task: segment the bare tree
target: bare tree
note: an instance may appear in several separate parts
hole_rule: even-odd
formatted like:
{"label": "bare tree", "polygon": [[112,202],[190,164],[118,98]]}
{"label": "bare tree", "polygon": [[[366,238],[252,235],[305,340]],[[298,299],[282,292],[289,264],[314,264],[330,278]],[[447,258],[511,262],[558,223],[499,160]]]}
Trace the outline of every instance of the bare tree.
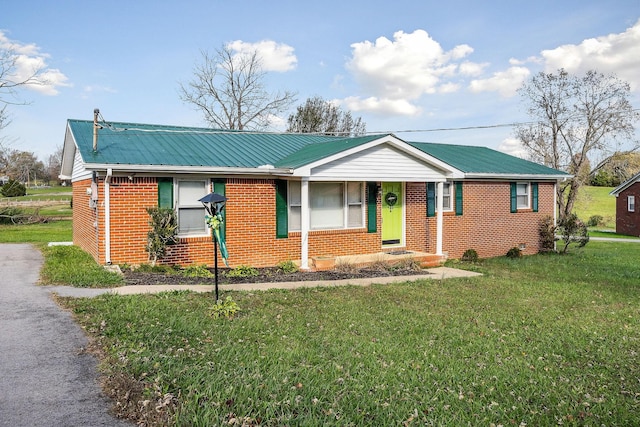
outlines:
{"label": "bare tree", "polygon": [[360,117],[354,119],[349,111],[344,111],[338,106],[318,96],[306,100],[305,104],[297,107],[296,113],[289,116],[287,132],[308,133],[318,133],[332,135],[354,136],[366,134],[366,125]]}
{"label": "bare tree", "polygon": [[191,104],[197,109],[201,110],[207,123],[214,128],[241,130],[245,129],[256,130],[263,130],[269,127],[274,117],[288,109],[295,100],[295,93],[287,91],[272,93],[267,92],[264,85],[265,72],[263,71],[258,53],[254,51],[250,54],[235,54],[230,47],[225,46],[216,51],[215,57],[203,50],[201,63],[196,65],[194,72],[194,79],[187,84],[180,84],[180,98],[185,102]]}
{"label": "bare tree", "polygon": [[560,219],[567,217],[572,211],[580,187],[587,181],[589,173],[585,173],[589,160],[589,156],[607,157],[618,150],[622,143],[631,143],[634,149],[638,147],[638,141],[633,141],[634,131],[634,124],[640,116],[633,108],[629,100],[630,85],[612,75],[606,76],[591,70],[581,77],[570,75],[561,68],[556,74],[539,73],[520,89],[521,98],[528,107],[528,112],[535,124],[523,125],[516,128],[516,134],[528,151],[532,159],[548,166],[574,174],[573,178],[558,185],[557,203]]}
{"label": "bare tree", "polygon": [[[9,105],[23,105],[28,103],[18,97],[18,89],[25,86],[32,85],[45,85],[49,82],[43,78],[44,66],[40,63],[29,70],[24,75],[24,70],[18,71],[18,65],[19,55],[11,48],[6,48],[0,47],[0,132],[10,124],[7,107]],[[0,151],[6,151],[8,143],[3,135],[0,139]]]}

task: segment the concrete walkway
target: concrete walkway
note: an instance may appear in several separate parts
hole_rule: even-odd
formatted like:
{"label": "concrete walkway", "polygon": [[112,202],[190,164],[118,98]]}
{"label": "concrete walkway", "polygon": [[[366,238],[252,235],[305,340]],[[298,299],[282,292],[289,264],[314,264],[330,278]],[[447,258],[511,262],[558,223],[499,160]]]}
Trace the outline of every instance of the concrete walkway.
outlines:
{"label": "concrete walkway", "polygon": [[[327,281],[279,282],[263,283],[253,283],[226,285],[219,285],[219,291],[263,291],[273,289],[289,289],[344,286],[350,285],[355,286],[368,286],[372,284],[382,284],[430,279],[439,280],[458,277],[472,277],[482,275],[478,273],[446,267],[438,267],[426,270],[427,274],[416,275],[350,279]],[[122,295],[157,293],[175,290],[186,290],[203,293],[215,291],[213,285],[135,285],[104,289],[89,289],[64,286],[47,286],[46,289],[61,296],[76,297],[91,297],[108,293]]]}

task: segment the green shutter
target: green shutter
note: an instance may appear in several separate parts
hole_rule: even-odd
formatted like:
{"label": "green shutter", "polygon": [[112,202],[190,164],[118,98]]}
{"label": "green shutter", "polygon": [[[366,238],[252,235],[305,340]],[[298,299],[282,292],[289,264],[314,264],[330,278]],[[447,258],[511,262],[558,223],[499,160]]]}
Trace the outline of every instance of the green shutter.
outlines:
{"label": "green shutter", "polygon": [[369,233],[373,233],[377,232],[377,190],[378,186],[376,182],[367,182],[367,228]]}
{"label": "green shutter", "polygon": [[173,196],[173,178],[158,178],[158,208],[167,208],[174,209]]}
{"label": "green shutter", "polygon": [[[226,179],[213,179],[213,192],[221,195],[226,196],[225,192],[226,192]],[[221,213],[223,218],[223,221],[220,228],[221,239],[224,241],[226,240],[226,208],[224,208]]]}
{"label": "green shutter", "polygon": [[435,197],[436,199],[435,183],[427,183],[427,217],[431,217],[435,216]]}
{"label": "green shutter", "polygon": [[538,183],[532,183],[531,185],[532,199],[532,208],[533,212],[538,212]]}
{"label": "green shutter", "polygon": [[513,183],[510,183],[510,212],[513,213],[517,212],[517,185],[515,182],[511,182]]}
{"label": "green shutter", "polygon": [[459,181],[455,183],[455,214],[459,216],[463,214],[463,197],[462,182]]}
{"label": "green shutter", "polygon": [[287,181],[283,180],[275,180],[276,190],[276,238],[288,238],[288,219],[287,186]]}

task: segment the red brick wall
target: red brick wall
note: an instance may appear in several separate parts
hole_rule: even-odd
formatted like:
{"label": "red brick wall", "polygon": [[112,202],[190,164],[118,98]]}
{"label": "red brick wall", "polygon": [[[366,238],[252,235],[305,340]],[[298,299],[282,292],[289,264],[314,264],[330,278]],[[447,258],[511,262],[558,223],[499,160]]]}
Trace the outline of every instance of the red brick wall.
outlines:
{"label": "red brick wall", "polygon": [[72,200],[73,204],[72,217],[73,243],[93,256],[98,262],[103,263],[99,256],[99,249],[98,245],[100,232],[98,228],[99,218],[102,213],[98,204],[98,209],[90,208],[90,197],[87,193],[87,189],[91,189],[91,179],[88,179],[72,183]]}
{"label": "red brick wall", "polygon": [[[632,236],[640,236],[640,183],[636,182],[620,193],[616,199],[616,233]],[[628,196],[635,196],[635,212],[628,212]]]}
{"label": "red brick wall", "polygon": [[[539,183],[539,212],[523,211],[510,214],[510,182],[465,182],[463,189],[464,215],[445,213],[443,249],[452,258],[458,258],[469,248],[475,249],[481,257],[503,256],[512,247],[526,244],[525,254],[537,253],[539,240],[537,226],[540,219],[553,213],[553,183]],[[275,182],[269,179],[249,179],[233,178],[226,181],[226,239],[231,267],[243,264],[259,267],[271,266],[281,261],[300,259],[301,232],[290,232],[288,238],[276,239]],[[144,249],[149,228],[146,208],[157,206],[157,178],[134,177],[133,182],[126,177],[112,177],[110,190],[111,212],[111,261],[115,264],[138,264],[148,262],[148,255]],[[92,185],[90,180],[73,183],[74,206],[73,215],[74,243],[83,248],[101,263],[105,263],[104,224],[104,181],[98,182],[99,198],[97,210],[90,208],[86,189]],[[366,226],[360,229],[311,231],[309,237],[309,256],[330,255],[336,256],[381,252],[381,211],[377,210],[377,232],[368,234]],[[406,249],[434,253],[436,249],[436,217],[426,218],[426,183],[406,183]],[[198,264],[213,265],[213,244],[210,237],[182,238],[178,244],[170,246],[162,263],[183,265]],[[98,225],[97,231],[93,225],[95,221]]]}
{"label": "red brick wall", "polygon": [[[492,257],[505,255],[510,248],[525,244],[524,254],[533,254],[539,252],[539,242],[538,225],[541,219],[547,216],[553,216],[554,208],[554,183],[539,183],[539,198],[538,213],[530,210],[520,210],[516,213],[510,213],[510,182],[466,181],[463,184],[463,215],[457,217],[454,212],[445,212],[443,220],[443,251],[447,253],[449,258],[457,259],[468,249],[475,249],[480,257]],[[407,239],[410,244],[409,248],[435,253],[436,249],[436,217],[424,218],[424,227],[420,223],[419,218],[407,217]],[[423,198],[426,191],[425,184],[408,184],[408,195],[416,201],[415,215],[426,216],[425,208],[417,202]],[[418,237],[409,239],[409,224]],[[421,245],[421,235],[425,235],[425,244]]]}

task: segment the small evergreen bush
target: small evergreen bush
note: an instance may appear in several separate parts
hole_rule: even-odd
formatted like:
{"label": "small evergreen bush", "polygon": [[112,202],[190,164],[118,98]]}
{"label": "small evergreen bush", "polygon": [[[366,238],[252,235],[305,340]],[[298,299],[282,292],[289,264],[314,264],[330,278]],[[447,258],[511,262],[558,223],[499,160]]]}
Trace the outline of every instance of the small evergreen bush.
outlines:
{"label": "small evergreen bush", "polygon": [[21,183],[15,180],[11,179],[3,185],[0,189],[0,193],[5,197],[18,197],[26,195],[26,187]]}
{"label": "small evergreen bush", "polygon": [[555,251],[555,243],[556,239],[555,235],[556,231],[556,228],[553,223],[553,218],[550,216],[546,216],[540,221],[539,226],[540,246],[539,251],[545,253],[551,252]]}
{"label": "small evergreen bush", "polygon": [[602,225],[604,223],[604,219],[603,216],[599,215],[594,215],[589,218],[587,225],[589,227],[594,227]]}
{"label": "small evergreen bush", "polygon": [[513,247],[507,252],[506,256],[511,259],[517,259],[522,257],[522,253],[520,249],[517,247]]}
{"label": "small evergreen bush", "polygon": [[473,249],[467,249],[463,254],[461,258],[461,261],[470,262],[477,262],[479,258],[478,257],[477,251]]}

